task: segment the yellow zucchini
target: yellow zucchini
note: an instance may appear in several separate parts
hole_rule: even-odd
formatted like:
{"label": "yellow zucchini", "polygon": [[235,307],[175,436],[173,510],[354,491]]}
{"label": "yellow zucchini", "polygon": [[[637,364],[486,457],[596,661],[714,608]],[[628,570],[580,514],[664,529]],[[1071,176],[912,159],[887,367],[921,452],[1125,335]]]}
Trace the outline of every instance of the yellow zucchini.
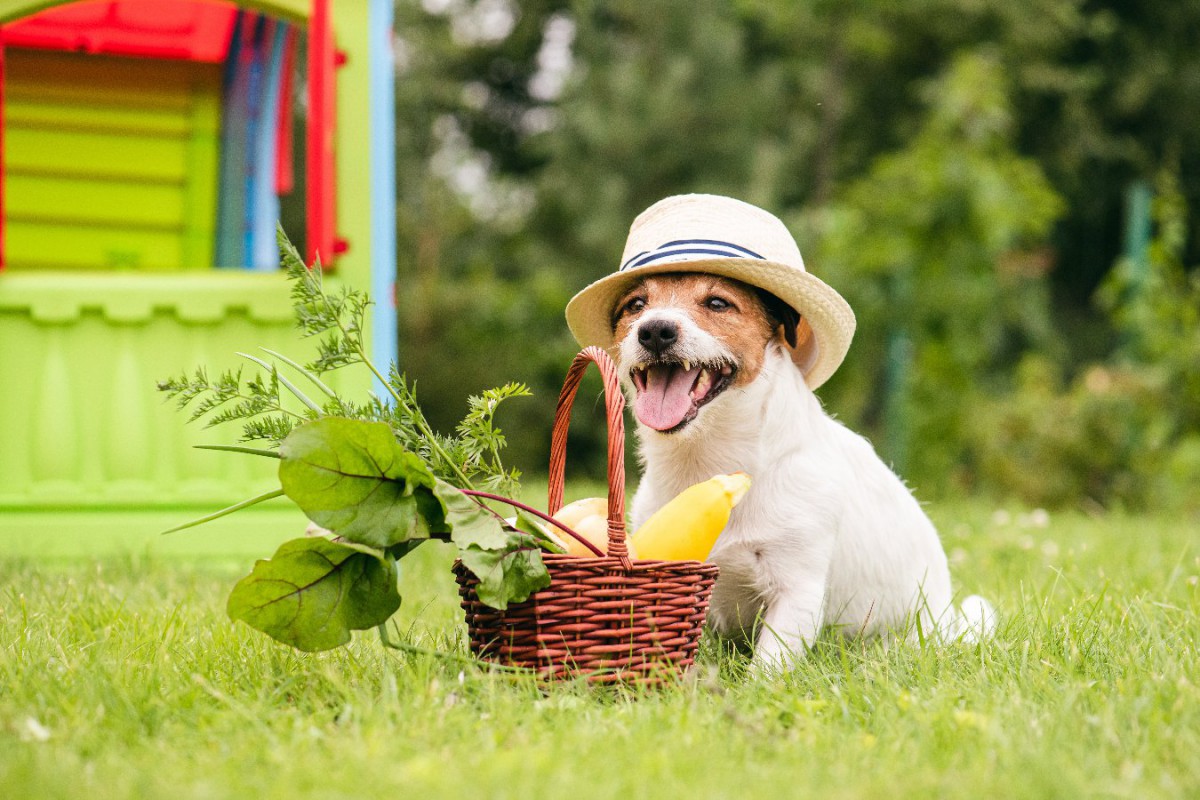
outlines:
{"label": "yellow zucchini", "polygon": [[690,487],[682,492],[651,516],[632,536],[630,542],[640,558],[658,560],[705,560],[708,556],[729,519],[732,510],[750,488],[751,480],[747,474],[739,472],[727,475],[719,475]]}

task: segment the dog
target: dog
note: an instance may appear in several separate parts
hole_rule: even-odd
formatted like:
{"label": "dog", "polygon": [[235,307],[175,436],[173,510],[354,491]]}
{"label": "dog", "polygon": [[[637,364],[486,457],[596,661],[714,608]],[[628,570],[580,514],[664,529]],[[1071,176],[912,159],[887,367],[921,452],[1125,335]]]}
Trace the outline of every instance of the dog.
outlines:
{"label": "dog", "polygon": [[708,559],[721,567],[711,600],[709,623],[721,635],[754,641],[754,665],[760,669],[787,669],[808,651],[823,628],[829,627],[846,636],[895,638],[979,636],[991,628],[994,613],[983,598],[971,597],[955,610],[947,560],[934,526],[903,481],[882,461],[868,442],[828,415],[806,381],[797,340],[806,330],[800,313],[769,292],[731,277],[686,271],[653,273],[628,285],[612,307],[610,349],[634,412],[643,475],[631,507],[633,530],[686,487],[717,474],[744,471],[753,478],[751,490],[734,511]]}

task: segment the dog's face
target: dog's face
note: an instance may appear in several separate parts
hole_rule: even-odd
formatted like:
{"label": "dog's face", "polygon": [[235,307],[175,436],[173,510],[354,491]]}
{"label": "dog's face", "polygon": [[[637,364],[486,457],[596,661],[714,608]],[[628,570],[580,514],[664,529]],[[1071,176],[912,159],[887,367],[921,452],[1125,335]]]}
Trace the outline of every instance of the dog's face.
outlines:
{"label": "dog's face", "polygon": [[684,429],[727,390],[751,384],[761,372],[768,344],[780,337],[794,346],[798,314],[772,296],[736,280],[699,273],[669,273],[647,277],[619,298],[612,316],[618,367],[632,384],[635,394],[634,413],[643,426],[664,433],[675,433]]}

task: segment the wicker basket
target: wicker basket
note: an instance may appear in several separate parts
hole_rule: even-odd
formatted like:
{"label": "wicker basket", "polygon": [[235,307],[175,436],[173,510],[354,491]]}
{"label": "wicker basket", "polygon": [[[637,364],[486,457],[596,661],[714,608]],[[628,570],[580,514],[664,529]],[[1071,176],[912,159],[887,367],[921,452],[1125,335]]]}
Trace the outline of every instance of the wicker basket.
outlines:
{"label": "wicker basket", "polygon": [[475,590],[477,579],[458,563],[455,568],[473,652],[479,657],[508,665],[528,667],[549,678],[584,676],[595,682],[656,683],[679,674],[693,663],[718,567],[698,561],[631,560],[626,547],[624,491],[624,399],[619,386],[615,365],[602,349],[590,346],[575,357],[558,400],[551,443],[548,510],[552,515],[562,507],[567,435],[572,405],[581,379],[591,361],[597,364],[604,380],[608,434],[608,557],[576,557],[546,553],[543,557],[552,579],[550,586],[502,612],[480,603]]}

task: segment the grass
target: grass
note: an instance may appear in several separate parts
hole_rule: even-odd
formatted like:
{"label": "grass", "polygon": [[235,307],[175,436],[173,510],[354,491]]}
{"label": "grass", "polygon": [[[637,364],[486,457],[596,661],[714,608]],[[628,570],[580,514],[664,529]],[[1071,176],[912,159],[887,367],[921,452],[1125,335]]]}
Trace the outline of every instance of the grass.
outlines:
{"label": "grass", "polygon": [[[312,655],[291,652],[223,616],[224,594],[249,563],[137,551],[41,562],[30,552],[0,558],[0,782],[10,798],[405,797],[551,798],[900,797],[1194,797],[1200,795],[1200,671],[1197,667],[1200,556],[1194,520],[1159,517],[1006,514],[974,503],[932,507],[962,592],[980,592],[994,601],[1004,616],[995,639],[979,646],[881,647],[826,638],[792,674],[767,681],[746,678],[743,659],[706,639],[703,662],[680,684],[644,694],[567,684],[544,691],[531,682],[431,657],[384,651],[371,634],[336,652]],[[403,576],[408,599],[397,620],[411,642],[424,647],[461,649],[464,635],[444,550],[427,544]]]}

